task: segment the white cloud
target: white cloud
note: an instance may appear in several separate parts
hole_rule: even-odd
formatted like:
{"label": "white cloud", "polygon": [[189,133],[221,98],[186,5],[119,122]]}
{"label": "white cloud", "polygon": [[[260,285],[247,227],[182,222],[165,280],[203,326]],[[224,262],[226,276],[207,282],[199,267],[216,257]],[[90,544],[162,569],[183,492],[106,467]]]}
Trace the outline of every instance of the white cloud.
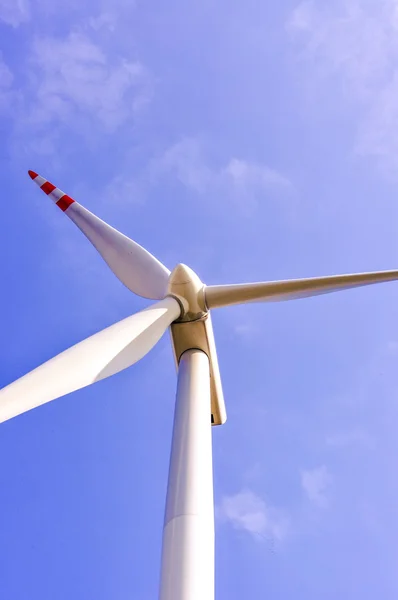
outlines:
{"label": "white cloud", "polygon": [[329,502],[327,491],[330,485],[332,478],[326,466],[322,465],[323,466],[308,470],[303,470],[301,473],[301,485],[309,501],[316,506],[320,508],[325,508],[328,506]]}
{"label": "white cloud", "polygon": [[292,12],[287,22],[287,27],[290,32],[302,37],[306,56],[318,62],[320,68],[328,67],[329,71],[342,76],[359,91],[359,87],[367,88],[385,76],[385,70],[393,65],[398,48],[396,37],[396,29],[392,20],[392,15],[395,10],[395,0],[371,0],[366,5],[356,0],[350,0],[346,2],[336,2],[332,4],[324,5],[308,1],[300,3]]}
{"label": "white cloud", "polygon": [[14,134],[11,140],[12,147],[18,156],[30,154],[44,154],[56,162],[58,143],[66,131],[73,133],[92,145],[100,133],[114,133],[123,125],[133,125],[144,105],[150,100],[152,93],[152,78],[140,62],[116,57],[99,47],[86,32],[74,31],[64,38],[58,37],[42,36],[33,40],[25,69],[27,81],[20,93],[20,103],[14,107],[11,116],[14,121]]}
{"label": "white cloud", "polygon": [[[287,22],[287,29],[302,48],[301,59],[309,62],[311,69],[308,77],[318,85],[320,80],[324,82],[328,80],[333,89],[333,97],[335,101],[342,89],[346,106],[353,105],[356,111],[358,131],[355,149],[357,153],[378,158],[381,166],[395,169],[398,164],[398,112],[396,100],[398,89],[398,4],[396,0],[371,0],[365,3],[358,0],[325,4],[308,1],[302,2],[293,10]],[[336,85],[335,78],[339,79],[342,85]]]}
{"label": "white cloud", "polygon": [[152,175],[156,178],[159,174],[172,173],[185,186],[199,193],[204,192],[214,179],[214,173],[205,162],[200,142],[194,138],[186,138],[167,149],[161,157],[152,163]]}
{"label": "white cloud", "polygon": [[243,187],[249,185],[263,189],[267,189],[274,186],[290,187],[291,183],[287,178],[275,170],[265,165],[261,164],[252,163],[236,158],[232,158],[226,166],[221,171],[221,177],[234,185],[232,186]]}
{"label": "white cloud", "polygon": [[280,542],[285,539],[288,532],[289,526],[288,519],[281,510],[268,506],[263,499],[250,490],[243,490],[234,495],[224,497],[217,508],[217,514],[220,519],[229,522],[237,529],[244,530],[258,540],[265,539],[269,539],[274,542]]}
{"label": "white cloud", "polygon": [[29,19],[30,15],[30,10],[29,5],[27,0],[0,0],[0,20],[9,25],[15,28],[21,24]]}
{"label": "white cloud", "polygon": [[100,48],[85,35],[74,32],[64,39],[45,37],[36,39],[33,45],[31,63],[33,67],[32,80],[32,89],[34,97],[30,113],[30,120],[35,123],[62,122],[71,122],[82,114],[86,118],[92,118],[101,123],[106,130],[113,131],[125,121],[132,116],[146,98],[146,71],[139,62],[123,60],[111,61]]}
{"label": "white cloud", "polygon": [[258,330],[253,323],[243,322],[241,323],[235,324],[233,327],[233,331],[234,331],[236,335],[242,338],[247,338],[251,340],[252,340],[254,335],[256,334]]}
{"label": "white cloud", "polygon": [[289,17],[287,21],[287,29],[293,31],[302,31],[311,30],[312,26],[313,16],[313,3],[309,1],[304,1],[294,8]]}
{"label": "white cloud", "polygon": [[105,204],[108,205],[114,209],[116,206],[120,209],[126,209],[133,204],[142,204],[144,200],[145,192],[142,180],[137,175],[137,177],[118,175],[109,182],[102,195]]}
{"label": "white cloud", "polygon": [[103,30],[107,30],[110,32],[114,32],[116,28],[117,16],[113,13],[108,12],[104,12],[96,17],[89,19],[89,26],[96,31]]}
{"label": "white cloud", "polygon": [[239,201],[248,205],[254,202],[254,198],[272,189],[287,190],[292,188],[291,182],[279,172],[264,164],[251,162],[239,158],[233,157],[223,166],[218,167],[210,165],[209,160],[205,157],[203,145],[197,138],[185,138],[172,146],[158,159],[152,163],[151,172],[154,179],[162,175],[172,175],[183,185],[196,193],[202,194],[212,191],[227,194]]}

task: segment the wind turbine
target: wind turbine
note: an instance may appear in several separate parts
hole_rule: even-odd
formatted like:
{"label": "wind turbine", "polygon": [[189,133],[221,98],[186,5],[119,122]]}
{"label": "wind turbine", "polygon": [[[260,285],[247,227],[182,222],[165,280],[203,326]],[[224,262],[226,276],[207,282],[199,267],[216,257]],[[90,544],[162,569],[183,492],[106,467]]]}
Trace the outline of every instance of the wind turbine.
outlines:
{"label": "wind turbine", "polygon": [[110,376],[134,364],[152,349],[169,327],[178,371],[177,390],[164,526],[159,600],[210,600],[214,598],[214,522],[211,427],[225,423],[226,414],[210,314],[210,309],[242,303],[280,301],[301,298],[398,279],[398,270],[283,281],[230,285],[205,286],[189,267],[179,263],[171,272],[145,249],[101,220],[37,173],[29,171],[30,177],[79,228],[94,246],[114,273],[128,289],[140,296],[158,301],[146,309],[122,320],[66,350],[0,391],[0,423],[33,408]]}

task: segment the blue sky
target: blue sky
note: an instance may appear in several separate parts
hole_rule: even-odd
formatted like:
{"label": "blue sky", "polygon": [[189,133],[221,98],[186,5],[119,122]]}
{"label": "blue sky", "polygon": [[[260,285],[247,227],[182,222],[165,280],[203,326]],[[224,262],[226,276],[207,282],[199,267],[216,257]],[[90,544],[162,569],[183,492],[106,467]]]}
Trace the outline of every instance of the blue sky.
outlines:
{"label": "blue sky", "polygon": [[[149,304],[122,287],[84,237],[29,180],[27,169],[40,173],[106,221],[146,247],[171,269],[180,261],[189,264],[207,284],[301,277],[397,268],[398,66],[398,5],[395,0],[244,2],[184,2],[17,0],[0,0],[0,152],[2,184],[0,387],[7,384],[60,351]],[[397,598],[398,483],[396,473],[398,398],[397,284],[392,283],[289,303],[234,307],[214,311],[213,319],[228,415],[227,425],[213,430],[216,519],[216,598],[336,599]],[[148,356],[128,371],[0,425],[0,597],[9,600],[153,599],[157,597],[162,527],[176,379],[168,335]]]}

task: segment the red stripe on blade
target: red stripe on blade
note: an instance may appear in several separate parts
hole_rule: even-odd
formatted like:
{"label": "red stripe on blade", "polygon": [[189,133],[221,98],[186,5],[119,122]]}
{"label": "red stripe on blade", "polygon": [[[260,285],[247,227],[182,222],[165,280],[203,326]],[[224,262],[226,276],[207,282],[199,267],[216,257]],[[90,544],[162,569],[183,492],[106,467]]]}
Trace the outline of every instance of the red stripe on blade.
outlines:
{"label": "red stripe on blade", "polygon": [[66,211],[69,206],[75,202],[72,198],[65,194],[65,195],[60,198],[56,203],[59,208],[63,211]]}
{"label": "red stripe on blade", "polygon": [[31,178],[31,179],[35,179],[38,175],[38,174],[31,170],[29,170],[28,173]]}
{"label": "red stripe on blade", "polygon": [[46,181],[46,182],[42,184],[41,188],[47,195],[51,193],[57,187],[48,181]]}

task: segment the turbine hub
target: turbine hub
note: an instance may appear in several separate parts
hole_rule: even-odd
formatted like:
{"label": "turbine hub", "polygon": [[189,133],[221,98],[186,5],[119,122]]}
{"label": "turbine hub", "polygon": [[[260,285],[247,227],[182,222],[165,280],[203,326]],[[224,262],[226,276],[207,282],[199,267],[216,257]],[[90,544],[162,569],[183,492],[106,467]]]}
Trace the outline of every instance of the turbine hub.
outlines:
{"label": "turbine hub", "polygon": [[202,318],[206,316],[208,312],[205,302],[204,291],[204,285],[194,271],[184,264],[180,263],[174,269],[170,275],[167,288],[167,295],[174,297],[180,304],[182,308],[182,312],[178,321],[194,321]]}

